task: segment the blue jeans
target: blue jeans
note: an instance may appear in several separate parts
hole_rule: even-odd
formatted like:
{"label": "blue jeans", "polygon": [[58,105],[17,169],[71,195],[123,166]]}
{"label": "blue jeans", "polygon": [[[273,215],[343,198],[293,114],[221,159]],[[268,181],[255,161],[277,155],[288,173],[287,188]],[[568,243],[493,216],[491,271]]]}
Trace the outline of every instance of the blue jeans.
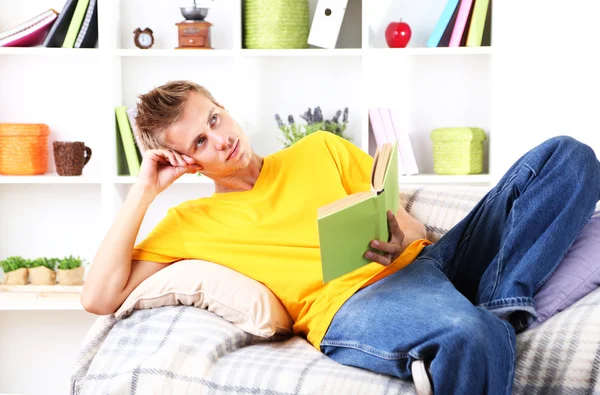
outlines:
{"label": "blue jeans", "polygon": [[322,352],[340,363],[406,379],[411,378],[410,364],[415,360],[424,360],[429,366],[435,394],[511,394],[515,365],[515,334],[525,329],[534,319],[536,313],[533,296],[553,273],[600,200],[600,163],[591,148],[572,138],[560,136],[546,141],[521,157],[465,218],[434,244],[426,247],[411,265],[357,292],[338,311],[321,343]]}

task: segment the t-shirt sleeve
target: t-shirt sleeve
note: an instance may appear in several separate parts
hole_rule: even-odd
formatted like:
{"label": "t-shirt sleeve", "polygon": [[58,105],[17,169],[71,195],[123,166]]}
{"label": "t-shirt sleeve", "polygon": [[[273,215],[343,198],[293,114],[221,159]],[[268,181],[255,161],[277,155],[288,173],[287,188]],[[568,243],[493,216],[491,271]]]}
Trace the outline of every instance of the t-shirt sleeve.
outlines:
{"label": "t-shirt sleeve", "polygon": [[177,210],[170,208],[166,215],[148,235],[144,240],[134,247],[132,255],[132,260],[144,260],[162,263],[169,263],[186,258],[187,253],[185,247],[181,234],[178,218],[180,214]]}
{"label": "t-shirt sleeve", "polygon": [[373,158],[351,142],[334,134],[328,132],[324,132],[324,140],[339,171],[344,188],[348,194],[371,190],[371,175],[373,163]]}

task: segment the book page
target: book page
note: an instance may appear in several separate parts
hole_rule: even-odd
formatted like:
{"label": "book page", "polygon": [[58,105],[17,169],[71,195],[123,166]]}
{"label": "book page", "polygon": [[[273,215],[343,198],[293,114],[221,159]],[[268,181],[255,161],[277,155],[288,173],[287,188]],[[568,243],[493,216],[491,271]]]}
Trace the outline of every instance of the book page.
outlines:
{"label": "book page", "polygon": [[363,192],[358,192],[337,200],[329,204],[322,207],[318,208],[318,218],[324,217],[332,213],[337,212],[345,208],[353,205],[358,202],[362,201],[372,196],[376,195],[376,191],[365,191]]}

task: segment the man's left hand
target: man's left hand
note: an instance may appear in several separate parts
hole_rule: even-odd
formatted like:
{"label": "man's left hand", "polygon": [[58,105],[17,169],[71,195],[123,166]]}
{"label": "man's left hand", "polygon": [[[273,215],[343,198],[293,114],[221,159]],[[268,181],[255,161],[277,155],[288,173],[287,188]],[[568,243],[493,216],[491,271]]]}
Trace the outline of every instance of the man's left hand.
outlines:
{"label": "man's left hand", "polygon": [[377,251],[370,250],[364,253],[364,257],[374,262],[377,262],[383,265],[387,266],[398,258],[403,251],[403,244],[405,236],[404,232],[402,231],[394,214],[390,211],[387,212],[388,224],[390,232],[390,240],[386,242],[378,240],[373,240],[370,244],[370,246]]}

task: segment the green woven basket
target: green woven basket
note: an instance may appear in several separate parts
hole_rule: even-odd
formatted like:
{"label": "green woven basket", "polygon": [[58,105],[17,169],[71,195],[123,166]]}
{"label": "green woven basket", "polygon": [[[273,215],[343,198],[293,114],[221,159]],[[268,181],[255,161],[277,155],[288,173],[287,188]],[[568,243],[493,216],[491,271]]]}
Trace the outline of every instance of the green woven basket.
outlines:
{"label": "green woven basket", "polygon": [[479,128],[459,127],[454,128],[442,128],[434,129],[431,133],[431,138],[433,145],[433,150],[434,172],[441,175],[451,175],[480,174],[483,170],[483,143],[486,138],[484,130]]}
{"label": "green woven basket", "polygon": [[247,49],[283,49],[308,48],[309,22],[309,8],[307,0],[246,0],[244,11],[244,44]]}

